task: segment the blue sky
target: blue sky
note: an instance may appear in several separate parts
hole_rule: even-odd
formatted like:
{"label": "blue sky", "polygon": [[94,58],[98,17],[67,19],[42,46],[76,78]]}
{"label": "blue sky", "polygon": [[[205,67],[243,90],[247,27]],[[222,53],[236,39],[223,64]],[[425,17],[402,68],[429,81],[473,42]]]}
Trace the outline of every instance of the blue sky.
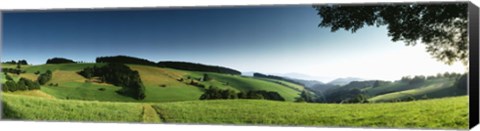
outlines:
{"label": "blue sky", "polygon": [[321,19],[313,8],[306,6],[278,6],[240,7],[182,8],[138,10],[82,11],[11,12],[3,14],[2,51],[2,60],[14,60],[25,59],[32,64],[43,64],[48,58],[57,57],[63,57],[79,61],[93,62],[99,56],[126,55],[149,59],[155,62],[169,60],[194,62],[228,67],[245,72],[253,71],[257,72],[277,74],[298,73],[308,75],[317,80],[327,81],[340,77],[359,77],[369,79],[382,79],[391,80],[398,79],[402,76],[420,74],[429,75],[447,71],[454,72],[464,72],[463,66],[457,63],[452,66],[448,66],[431,58],[422,46],[408,47],[400,42],[393,43],[387,35],[386,27],[366,27],[354,33],[342,30],[332,33],[329,28],[317,27]]}

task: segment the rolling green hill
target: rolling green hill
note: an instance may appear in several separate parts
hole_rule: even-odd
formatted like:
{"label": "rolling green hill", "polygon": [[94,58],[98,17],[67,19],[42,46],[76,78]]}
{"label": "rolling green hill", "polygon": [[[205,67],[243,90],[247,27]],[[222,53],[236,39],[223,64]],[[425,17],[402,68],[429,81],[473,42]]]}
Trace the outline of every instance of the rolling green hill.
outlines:
{"label": "rolling green hill", "polygon": [[426,80],[422,83],[411,85],[407,85],[404,83],[399,82],[387,85],[374,88],[367,88],[363,91],[374,97],[367,99],[371,102],[388,102],[400,100],[415,99],[415,100],[420,99],[428,99],[446,97],[453,96],[466,95],[466,91],[457,88],[453,86],[456,80],[455,78],[436,78],[438,79]]}
{"label": "rolling green hill", "polygon": [[183,123],[224,124],[246,124],[269,125],[283,125],[306,126],[349,127],[354,126],[367,127],[412,128],[461,129],[468,129],[468,97],[466,96],[407,102],[391,103],[361,104],[321,104],[303,103],[283,102],[259,100],[221,100],[193,101],[143,104],[139,103],[111,102],[105,102],[70,100],[63,100],[29,96],[24,96],[8,93],[2,93],[2,101],[4,109],[3,115],[4,119],[68,121],[125,122]]}
{"label": "rolling green hill", "polygon": [[[356,88],[360,92],[373,97],[367,99],[371,102],[389,102],[412,97],[419,100],[407,102],[357,104],[338,104],[296,103],[292,102],[304,90],[304,86],[281,80],[208,72],[190,71],[144,65],[126,64],[130,68],[138,72],[145,87],[147,98],[139,100],[117,93],[121,88],[110,84],[98,82],[97,78],[87,79],[76,73],[86,67],[101,66],[105,64],[83,63],[81,64],[48,64],[22,67],[26,72],[19,75],[8,73],[15,81],[22,77],[34,80],[39,76],[33,73],[38,71],[42,73],[48,70],[53,71],[52,79],[39,90],[8,92],[2,92],[2,118],[7,119],[33,120],[72,121],[119,122],[170,123],[223,124],[291,125],[298,126],[333,126],[340,127],[344,126],[369,127],[420,128],[464,129],[468,128],[468,97],[459,89],[453,87],[456,78],[446,78],[430,79],[414,84],[410,84],[403,82],[396,82],[374,87],[370,85],[358,88],[354,86],[345,88]],[[260,100],[237,99],[233,100],[199,100],[205,89],[197,86],[191,82],[200,84],[206,87],[211,86],[238,91],[263,90],[276,92],[285,98],[287,102]],[[5,75],[1,72],[0,76],[4,84]],[[425,96],[436,99],[422,100]],[[204,80],[205,75],[210,79]],[[359,81],[358,86],[364,85]]]}
{"label": "rolling green hill", "polygon": [[[198,100],[203,93],[203,89],[190,84],[191,80],[207,86],[213,86],[223,88],[233,89],[237,91],[260,90],[274,91],[277,92],[288,101],[293,101],[301,93],[296,88],[303,88],[299,85],[280,81],[284,84],[277,84],[280,82],[275,82],[249,77],[245,77],[237,75],[205,72],[177,70],[178,69],[163,68],[152,66],[128,64],[131,69],[138,71],[143,82],[146,88],[146,98],[140,102],[164,102],[183,101]],[[76,73],[86,67],[91,67],[95,65],[100,66],[105,64],[84,63],[78,64],[73,64],[48,64],[23,67],[21,69],[27,71],[19,76],[11,74],[12,77],[17,80],[22,76],[35,81],[38,76],[33,73],[38,71],[42,73],[48,70],[53,71],[53,77],[46,85],[42,86],[41,91],[57,98],[64,99],[107,101],[124,101],[135,102],[137,100],[118,94],[116,91],[121,89],[121,87],[117,87],[110,84],[93,82]],[[208,75],[213,79],[206,81],[200,81],[204,74]],[[50,84],[58,84],[58,86],[50,86]],[[2,73],[2,84],[4,81]]]}

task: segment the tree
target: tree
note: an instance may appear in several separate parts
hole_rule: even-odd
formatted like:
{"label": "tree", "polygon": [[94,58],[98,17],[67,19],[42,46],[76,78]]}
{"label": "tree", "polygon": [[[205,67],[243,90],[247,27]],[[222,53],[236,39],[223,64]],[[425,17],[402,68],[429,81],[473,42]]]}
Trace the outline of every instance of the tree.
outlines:
{"label": "tree", "polygon": [[203,74],[202,81],[209,81],[210,80],[210,76],[209,78],[208,74],[204,73],[206,74]]}
{"label": "tree", "polygon": [[135,71],[131,69],[127,66],[121,63],[108,63],[107,65],[100,67],[93,66],[93,68],[91,67],[87,67],[77,73],[81,75],[86,78],[91,78],[95,76],[99,77],[100,81],[122,87],[123,88],[116,92],[120,93],[118,94],[126,95],[134,98],[140,100],[144,99],[146,97],[145,92],[145,87],[142,82],[138,71]]}
{"label": "tree", "polygon": [[13,78],[6,72],[4,72],[5,78],[7,81],[13,81]]}
{"label": "tree", "polygon": [[26,78],[22,78],[24,77],[20,78],[18,82],[17,83],[18,88],[21,90],[27,90],[40,89],[40,85],[36,82],[33,82],[33,81]]}
{"label": "tree", "polygon": [[44,85],[45,84],[49,81],[51,80],[52,76],[52,72],[49,70],[48,70],[44,73],[39,75],[37,79],[37,81],[40,85]]}
{"label": "tree", "polygon": [[388,32],[388,36],[390,36],[392,41],[405,41],[407,46],[415,46],[419,40],[426,45],[426,51],[430,53],[434,58],[447,64],[452,64],[453,62],[460,61],[466,66],[468,62],[468,16],[467,11],[468,7],[468,3],[458,3],[420,4],[415,3],[411,4],[395,4],[365,5],[361,6],[355,5],[315,5],[314,8],[318,11],[318,15],[322,17],[319,27],[330,27],[332,32],[342,29],[349,30],[353,33],[365,26],[387,26]]}
{"label": "tree", "polygon": [[302,102],[313,102],[314,98],[313,98],[312,94],[304,90],[303,90],[300,95],[300,97],[295,101]]}
{"label": "tree", "polygon": [[10,81],[6,81],[4,86],[1,87],[7,87],[9,91],[13,92],[17,90],[17,84],[12,80],[8,80]]}
{"label": "tree", "polygon": [[19,60],[18,63],[22,65],[28,65],[27,61],[25,60]]}
{"label": "tree", "polygon": [[16,70],[17,68],[16,73],[18,75],[20,75],[21,71],[20,68],[21,70],[21,64],[19,63],[17,63]]}
{"label": "tree", "polygon": [[467,82],[468,84],[467,80],[468,76],[467,78],[467,74],[462,75],[459,79],[458,77],[458,79],[455,83],[454,87],[455,85],[455,87],[464,91],[467,91],[468,87]]}
{"label": "tree", "polygon": [[6,92],[9,91],[8,85],[7,87],[5,83],[4,82],[1,86],[2,92]]}
{"label": "tree", "polygon": [[426,78],[424,77],[426,76],[420,75],[418,76],[414,76],[409,82],[409,84],[416,84],[424,82]]}

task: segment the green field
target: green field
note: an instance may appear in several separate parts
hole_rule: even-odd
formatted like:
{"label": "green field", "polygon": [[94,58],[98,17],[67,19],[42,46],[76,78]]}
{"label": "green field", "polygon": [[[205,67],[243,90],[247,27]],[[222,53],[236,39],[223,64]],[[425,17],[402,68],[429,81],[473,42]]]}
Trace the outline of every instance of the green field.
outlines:
{"label": "green field", "polygon": [[[94,80],[89,80],[76,73],[84,68],[99,64],[83,64],[50,64],[21,67],[28,72],[19,75],[9,74],[16,82],[21,76],[35,81],[38,76],[33,73],[39,71],[43,73],[47,70],[53,71],[51,80],[39,90],[7,92],[2,92],[2,101],[3,107],[2,118],[21,120],[119,122],[158,123],[224,124],[285,125],[300,126],[355,127],[376,127],[417,128],[468,129],[468,96],[458,96],[454,93],[462,91],[452,87],[455,79],[440,79],[430,80],[414,85],[410,85],[400,82],[377,87],[365,87],[361,91],[373,97],[369,98],[370,104],[339,104],[297,103],[293,102],[305,88],[293,83],[280,80],[207,72],[190,71],[139,65],[127,64],[131,69],[139,72],[140,77],[145,87],[146,99],[139,100],[116,93],[122,88],[105,83],[99,83]],[[286,102],[259,100],[236,99],[232,100],[198,100],[204,89],[188,84],[193,81],[207,86],[213,86],[223,89],[229,89],[237,91],[262,90],[277,92],[286,99]],[[412,96],[418,100],[407,102],[377,103],[407,98]],[[5,83],[5,75],[0,73],[1,83]],[[200,79],[206,74],[211,79],[206,81]],[[419,100],[426,96],[436,99]]]}
{"label": "green field", "polygon": [[454,87],[455,79],[439,78],[441,79],[427,80],[419,84],[414,85],[405,87],[404,84],[406,83],[396,83],[385,86],[382,86],[374,88],[367,88],[363,90],[367,93],[372,96],[381,92],[389,92],[391,93],[380,94],[368,99],[371,102],[389,102],[399,100],[404,100],[412,98],[416,100],[421,99],[426,99],[439,98],[451,96],[456,96],[465,95],[465,91]]}
{"label": "green field", "polygon": [[[304,88],[299,85],[287,82],[281,81],[283,84],[279,84],[270,80],[266,80],[250,77],[246,77],[235,75],[189,71],[140,65],[128,64],[129,67],[139,72],[141,78],[146,88],[146,98],[140,101],[118,94],[116,91],[122,88],[105,83],[87,82],[87,79],[76,73],[86,67],[91,67],[95,65],[100,66],[105,64],[81,63],[83,64],[49,64],[21,67],[27,71],[19,76],[12,74],[11,75],[16,81],[22,76],[35,81],[38,76],[32,73],[38,71],[42,73],[48,70],[53,71],[53,77],[41,90],[46,93],[57,98],[62,99],[88,100],[103,101],[145,102],[164,102],[187,101],[198,100],[203,93],[203,89],[187,84],[193,80],[207,86],[213,86],[225,89],[226,88],[238,91],[261,90],[273,91],[277,92],[288,101],[292,101],[300,95],[300,89]],[[208,81],[199,81],[195,79],[202,78],[203,74],[207,74],[213,79]],[[58,84],[58,86],[47,86],[50,84]],[[182,82],[177,79],[184,79]],[[4,82],[2,73],[2,83]],[[100,92],[100,88],[105,89]]]}
{"label": "green field", "polygon": [[408,102],[390,103],[366,104],[320,104],[304,103],[282,102],[258,100],[215,100],[141,104],[141,103],[107,102],[82,101],[74,100],[62,100],[18,95],[7,93],[3,93],[2,100],[4,104],[4,119],[71,121],[125,122],[171,123],[210,124],[241,124],[270,125],[315,126],[340,127],[384,127],[407,128],[468,129],[468,96],[446,98]]}
{"label": "green field", "polygon": [[142,108],[141,104],[127,103],[100,102],[88,101],[60,100],[37,97],[25,96],[2,93],[2,104],[3,110],[2,119],[38,120],[42,121],[46,120],[53,121],[82,121],[105,122],[137,122],[142,121]]}

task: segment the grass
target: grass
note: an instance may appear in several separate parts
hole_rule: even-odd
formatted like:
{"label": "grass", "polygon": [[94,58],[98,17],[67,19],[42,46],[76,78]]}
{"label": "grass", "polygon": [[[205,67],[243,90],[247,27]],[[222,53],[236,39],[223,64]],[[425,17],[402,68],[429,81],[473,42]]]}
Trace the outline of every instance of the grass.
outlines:
{"label": "grass", "polygon": [[40,71],[40,73],[43,73],[47,71],[47,70],[56,71],[54,70],[72,71],[79,71],[86,67],[90,67],[95,65],[100,66],[105,64],[99,63],[72,63],[70,64],[50,64],[36,65],[23,68],[22,66],[22,70],[23,69],[28,73],[33,73],[37,71]]}
{"label": "grass", "polygon": [[182,101],[186,101],[199,100],[200,96],[204,93],[198,88],[194,87],[169,87],[165,88],[159,87],[147,87],[146,90],[146,95],[147,97],[142,101],[149,102],[167,102]]}
{"label": "grass", "polygon": [[[60,99],[69,99],[82,100],[105,101],[116,101],[133,102],[138,100],[133,99],[133,98],[121,95],[115,92],[121,88],[122,87],[117,87],[109,85],[101,85],[93,83],[66,82],[68,83],[61,83],[58,87],[52,86],[43,86],[42,85],[41,90],[46,93]],[[104,91],[101,91],[100,88],[104,88]]]}
{"label": "grass", "polygon": [[142,121],[142,107],[140,104],[130,103],[123,103],[101,102],[87,101],[65,100],[50,99],[44,98],[17,95],[6,93],[2,93],[2,102],[3,106],[2,119],[23,120],[52,121],[79,121],[102,122],[138,122]]}
{"label": "grass", "polygon": [[18,95],[31,96],[44,98],[51,99],[55,99],[55,97],[50,95],[46,93],[41,91],[42,90],[29,90],[25,91],[21,91],[9,92],[12,94]]}
{"label": "grass", "polygon": [[457,97],[409,102],[393,103],[361,104],[317,104],[303,103],[281,102],[254,100],[219,100],[188,102],[160,103],[152,105],[162,117],[166,123],[186,123],[209,124],[244,124],[267,125],[282,125],[305,126],[350,127],[383,127],[406,128],[425,128],[448,129],[468,129],[468,96],[462,97]]}
{"label": "grass", "polygon": [[6,78],[6,77],[2,71],[0,74],[0,83],[5,83],[7,81]]}
{"label": "grass", "polygon": [[62,100],[28,96],[19,95],[10,93],[2,93],[3,113],[4,119],[28,120],[71,121],[118,122],[171,123],[210,124],[271,125],[309,126],[344,127],[377,127],[400,128],[424,128],[447,129],[468,129],[468,96],[454,97],[407,102],[391,103],[351,104],[321,104],[305,103],[283,102],[260,100],[218,100],[157,103],[100,102],[94,101]]}
{"label": "grass", "polygon": [[454,87],[451,86],[453,86],[453,82],[451,83],[442,83],[426,85],[418,88],[402,91],[390,93],[373,97],[369,99],[369,101],[374,102],[385,102],[394,101],[398,99],[403,100],[412,97],[416,99],[427,99],[422,97],[426,96],[429,99],[434,98],[438,98],[452,96],[465,95],[467,91],[463,91]]}
{"label": "grass", "polygon": [[286,101],[294,101],[296,97],[298,97],[300,93],[299,91],[290,88],[273,82],[257,79],[251,77],[247,77],[235,75],[230,75],[214,73],[209,73],[210,76],[219,81],[225,82],[229,82],[229,85],[241,91],[255,90],[259,90],[274,91],[278,93],[283,97],[284,97]]}
{"label": "grass", "polygon": [[[42,91],[50,95],[60,99],[92,100],[103,101],[146,102],[164,102],[187,101],[198,100],[203,93],[202,89],[188,84],[194,78],[201,78],[205,72],[201,72],[187,71],[174,69],[140,65],[128,64],[131,69],[138,71],[143,82],[146,88],[146,97],[143,101],[138,101],[115,92],[121,88],[105,83],[87,83],[85,78],[76,73],[86,67],[90,67],[95,65],[100,66],[103,64],[85,63],[78,64],[47,64],[21,67],[28,72],[20,76],[12,75],[13,78],[17,80],[21,77],[25,77],[36,81],[37,75],[32,74],[37,71],[44,72],[50,69],[53,73],[53,78],[46,85],[51,83],[60,85],[57,87],[47,86],[43,86]],[[302,88],[295,84],[279,81],[269,81],[248,77],[244,77],[225,74],[213,73],[206,73],[212,77],[212,80],[200,82],[202,84],[207,86],[214,86],[225,89],[226,88],[239,91],[256,90],[276,91],[288,101],[293,101],[300,93],[297,88]],[[178,81],[181,77],[185,81]],[[106,89],[103,91],[99,91],[100,88]],[[188,76],[192,79],[187,80]]]}
{"label": "grass", "polygon": [[[6,64],[2,63],[1,66],[1,68],[17,68],[17,64]],[[29,67],[31,65],[21,65],[21,68],[25,67]]]}
{"label": "grass", "polygon": [[400,82],[386,85],[373,88],[369,88],[365,90],[362,90],[366,93],[371,96],[374,96],[385,93],[386,92],[396,92],[403,91],[420,88],[431,85],[436,84],[442,84],[449,85],[455,83],[455,79],[442,78],[438,78],[438,79],[427,80],[418,84],[412,85],[408,85],[408,83],[404,82]]}
{"label": "grass", "polygon": [[144,104],[143,107],[143,122],[146,123],[157,123],[161,122],[161,120],[154,108],[152,108],[152,106],[148,104]]}

